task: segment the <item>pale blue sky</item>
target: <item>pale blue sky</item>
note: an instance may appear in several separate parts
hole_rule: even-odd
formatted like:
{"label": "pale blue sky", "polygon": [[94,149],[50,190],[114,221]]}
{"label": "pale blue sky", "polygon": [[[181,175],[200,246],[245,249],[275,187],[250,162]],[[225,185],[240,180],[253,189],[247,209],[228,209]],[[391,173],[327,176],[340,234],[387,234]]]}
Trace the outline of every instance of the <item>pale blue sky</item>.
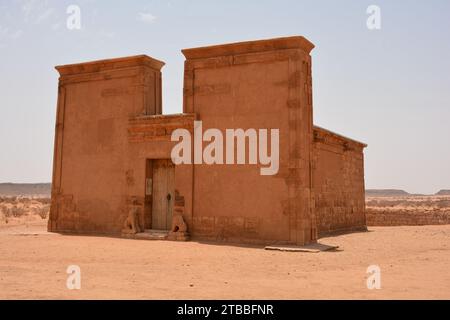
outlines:
{"label": "pale blue sky", "polygon": [[[82,0],[62,1],[0,0],[0,182],[51,182],[52,157],[58,73],[53,69],[55,65],[139,54],[146,54],[166,62],[163,72],[163,113],[182,112],[183,57],[180,49],[213,44],[295,35],[303,35],[316,45],[313,54],[314,122],[321,126],[370,144],[365,153],[366,188],[401,188],[410,192],[433,193],[442,188],[450,188],[450,1],[364,1],[360,0],[334,1],[210,1],[106,1]],[[66,25],[66,7],[73,3],[81,8],[82,30],[67,30]],[[368,30],[366,26],[366,9],[373,3],[381,8],[381,30]]]}

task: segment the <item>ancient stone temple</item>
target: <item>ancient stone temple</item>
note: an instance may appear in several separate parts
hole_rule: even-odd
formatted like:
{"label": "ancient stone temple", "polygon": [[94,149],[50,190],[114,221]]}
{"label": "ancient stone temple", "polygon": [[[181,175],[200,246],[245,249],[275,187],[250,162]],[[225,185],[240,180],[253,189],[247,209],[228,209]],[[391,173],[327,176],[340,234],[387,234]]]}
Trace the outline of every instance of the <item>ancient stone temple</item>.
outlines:
{"label": "ancient stone temple", "polygon": [[[52,203],[48,229],[54,232],[109,234],[137,238],[189,239],[270,244],[306,244],[315,241],[320,234],[338,230],[349,230],[365,228],[363,148],[367,145],[313,125],[312,104],[311,51],[314,45],[301,36],[220,45],[182,50],[185,57],[183,114],[162,115],[162,61],[143,55],[60,66],[56,67],[60,75],[59,82],[53,170]],[[178,163],[173,157],[174,149],[182,141],[173,139],[177,132],[191,133],[192,145],[179,156],[191,155],[194,161]],[[213,163],[202,158],[213,141],[227,146],[215,149]],[[258,141],[257,153],[250,147],[252,142]],[[276,162],[273,171],[268,173],[268,167]],[[265,161],[271,153],[274,163]]]}

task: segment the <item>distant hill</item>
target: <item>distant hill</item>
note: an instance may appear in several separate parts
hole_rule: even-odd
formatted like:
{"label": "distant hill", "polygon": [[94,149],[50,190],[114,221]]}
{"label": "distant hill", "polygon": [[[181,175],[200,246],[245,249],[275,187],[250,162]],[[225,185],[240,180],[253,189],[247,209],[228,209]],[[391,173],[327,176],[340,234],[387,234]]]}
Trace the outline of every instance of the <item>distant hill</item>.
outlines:
{"label": "distant hill", "polygon": [[410,196],[413,195],[403,190],[393,189],[366,189],[366,196],[381,197],[386,197],[405,196]]}
{"label": "distant hill", "polygon": [[[36,195],[49,196],[50,198],[51,192],[51,183],[0,183],[0,196],[29,196]],[[379,197],[413,196],[417,195],[420,196],[420,194],[411,194],[403,190],[397,189],[365,189],[366,196]],[[450,195],[450,189],[442,189],[434,195]]]}
{"label": "distant hill", "polygon": [[35,195],[50,196],[51,192],[51,183],[34,183],[36,184],[30,183],[0,183],[0,196],[30,196]]}

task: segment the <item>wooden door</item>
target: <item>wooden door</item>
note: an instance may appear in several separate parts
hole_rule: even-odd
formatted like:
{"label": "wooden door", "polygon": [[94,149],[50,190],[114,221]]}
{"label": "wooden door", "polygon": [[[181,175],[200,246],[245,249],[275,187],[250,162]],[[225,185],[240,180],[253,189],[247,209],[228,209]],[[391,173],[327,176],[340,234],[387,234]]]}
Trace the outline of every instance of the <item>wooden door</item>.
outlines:
{"label": "wooden door", "polygon": [[161,230],[168,230],[171,228],[174,197],[174,165],[171,160],[162,159],[160,160],[153,160],[153,167],[152,208],[152,229]]}
{"label": "wooden door", "polygon": [[152,218],[152,202],[153,198],[152,194],[153,182],[153,160],[149,159],[146,160],[145,177],[145,182],[144,215],[144,229],[151,229],[152,221],[151,216]]}

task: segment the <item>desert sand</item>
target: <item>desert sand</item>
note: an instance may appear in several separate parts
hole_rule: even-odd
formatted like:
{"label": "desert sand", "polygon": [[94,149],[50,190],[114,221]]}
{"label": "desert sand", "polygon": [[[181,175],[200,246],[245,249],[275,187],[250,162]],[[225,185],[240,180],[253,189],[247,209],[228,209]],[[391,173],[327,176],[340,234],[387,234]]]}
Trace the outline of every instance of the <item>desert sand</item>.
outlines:
{"label": "desert sand", "polygon": [[[61,235],[46,232],[46,219],[42,219],[17,225],[0,225],[0,299],[220,299],[441,299],[450,299],[450,225],[433,226],[385,227],[370,227],[368,232],[354,233],[319,239],[321,243],[340,246],[336,251],[312,253],[269,251],[261,247],[211,243],[135,240],[94,236]],[[70,290],[66,288],[67,267],[74,264],[81,268],[81,290]],[[381,289],[368,290],[366,285],[367,267],[374,264],[381,268]]]}

